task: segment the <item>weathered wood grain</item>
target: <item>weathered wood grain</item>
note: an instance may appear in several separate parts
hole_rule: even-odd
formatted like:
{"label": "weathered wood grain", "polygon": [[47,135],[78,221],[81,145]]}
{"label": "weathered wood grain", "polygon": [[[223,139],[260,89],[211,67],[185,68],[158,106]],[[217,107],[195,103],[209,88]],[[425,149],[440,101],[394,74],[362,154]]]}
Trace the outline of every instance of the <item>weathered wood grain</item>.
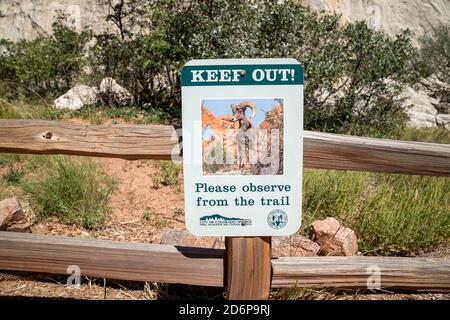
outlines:
{"label": "weathered wood grain", "polygon": [[269,299],[271,278],[271,237],[226,237],[227,258],[226,263],[226,277],[228,296],[228,300],[265,300]]}
{"label": "weathered wood grain", "polygon": [[[166,159],[177,158],[180,153],[180,149],[176,132],[172,126],[148,125],[79,125],[66,122],[31,120],[0,120],[0,152],[40,154],[62,154],[119,158],[130,159]],[[450,145],[399,141],[367,138],[305,131],[304,138],[304,166],[310,168],[345,170],[353,170],[439,176],[450,176]]]}
{"label": "weathered wood grain", "polygon": [[354,288],[367,288],[367,281],[375,278],[368,278],[379,268],[381,279],[381,288],[389,288],[434,291],[450,291],[450,259],[416,258],[394,257],[368,257],[356,256],[354,257],[287,257],[272,260],[273,275],[272,282],[272,288],[289,287],[317,287]]}
{"label": "weathered wood grain", "polygon": [[48,236],[8,232],[0,232],[0,269],[9,270],[39,272],[58,274],[66,274],[67,267],[74,264],[80,267],[82,276],[90,276],[115,279],[185,284],[224,287],[224,250],[199,248],[178,247],[167,245],[161,245],[143,244],[124,242]]}
{"label": "weathered wood grain", "polygon": [[129,159],[171,159],[171,154],[178,155],[180,151],[177,134],[173,126],[153,125],[85,125],[59,121],[25,120],[0,120],[0,152],[42,154],[60,154],[102,157],[111,157]]}
{"label": "weathered wood grain", "polygon": [[[268,238],[232,238],[233,243],[227,242],[229,252],[226,260],[225,250],[181,247],[123,242],[38,235],[9,232],[0,232],[0,270],[8,270],[65,274],[68,266],[79,265],[83,276],[140,281],[149,281],[221,287],[227,285],[230,299],[267,299],[270,286],[270,261],[265,258],[270,255],[270,242]],[[428,291],[450,291],[450,259],[386,257],[356,257],[289,257],[272,259],[272,288],[289,287],[304,287],[367,288],[367,282],[371,273],[369,267],[378,267],[380,271],[382,288],[392,288]],[[227,265],[227,274],[224,278],[224,261]],[[261,279],[257,283],[250,279]]]}
{"label": "weathered wood grain", "polygon": [[393,173],[440,176],[450,176],[450,145],[430,143],[409,142],[403,141],[380,139],[366,138],[350,136],[306,131],[304,137],[304,166],[311,168],[346,170],[352,170]]}

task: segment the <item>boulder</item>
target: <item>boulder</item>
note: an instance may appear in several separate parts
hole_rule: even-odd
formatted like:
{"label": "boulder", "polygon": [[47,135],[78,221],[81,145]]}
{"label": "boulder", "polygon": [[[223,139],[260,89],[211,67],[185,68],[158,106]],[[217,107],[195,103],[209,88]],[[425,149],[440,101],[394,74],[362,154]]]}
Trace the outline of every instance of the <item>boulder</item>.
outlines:
{"label": "boulder", "polygon": [[20,203],[15,197],[0,201],[0,231],[28,232],[31,232],[30,225],[28,218],[24,212]]}
{"label": "boulder", "polygon": [[355,233],[353,230],[342,225],[336,219],[328,216],[326,219],[314,221],[312,224],[312,239],[320,245],[320,252],[325,255],[346,256],[354,255],[358,252],[357,238]]}
{"label": "boulder", "polygon": [[99,91],[101,99],[104,104],[111,105],[116,105],[123,106],[127,105],[131,103],[132,97],[129,91],[123,87],[119,85],[115,79],[108,77],[102,80],[100,84]]}
{"label": "boulder", "polygon": [[430,96],[424,91],[420,89],[416,90],[409,86],[405,88],[402,94],[402,98],[404,98],[403,106],[406,108],[406,112],[410,119],[407,126],[418,128],[425,128],[436,127],[436,116],[438,112],[435,107],[439,105],[438,100]]}
{"label": "boulder", "polygon": [[450,113],[450,82],[446,81],[442,81],[441,79],[448,79],[448,76],[441,74],[433,74],[426,78],[422,79],[416,84],[414,85],[414,89],[423,91],[429,96],[436,99],[439,103],[435,107],[439,113],[448,114]]}
{"label": "boulder", "polygon": [[298,234],[293,234],[295,235],[288,236],[272,237],[272,255],[276,257],[295,256],[316,256],[320,249],[319,245],[313,241],[303,236]]}
{"label": "boulder", "polygon": [[92,105],[97,103],[97,98],[98,92],[97,88],[84,85],[77,85],[71,89],[63,95],[58,98],[54,100],[54,106],[59,109],[66,109],[75,110],[79,109],[84,106],[88,105]]}
{"label": "boulder", "polygon": [[224,241],[221,237],[197,237],[193,235],[187,230],[171,230],[164,233],[161,237],[160,244],[172,245],[192,247],[218,248],[225,248]]}
{"label": "boulder", "polygon": [[448,129],[450,130],[450,114],[438,114],[436,117],[436,123],[439,125],[443,126]]}

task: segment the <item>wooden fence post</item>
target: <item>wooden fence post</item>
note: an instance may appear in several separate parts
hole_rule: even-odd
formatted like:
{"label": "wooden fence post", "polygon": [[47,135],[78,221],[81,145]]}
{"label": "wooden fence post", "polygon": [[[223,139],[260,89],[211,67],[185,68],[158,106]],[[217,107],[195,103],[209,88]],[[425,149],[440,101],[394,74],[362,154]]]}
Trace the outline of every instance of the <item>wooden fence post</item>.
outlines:
{"label": "wooden fence post", "polygon": [[226,258],[226,268],[227,298],[230,300],[266,300],[269,298],[271,282],[271,237],[226,237],[226,244],[227,253]]}

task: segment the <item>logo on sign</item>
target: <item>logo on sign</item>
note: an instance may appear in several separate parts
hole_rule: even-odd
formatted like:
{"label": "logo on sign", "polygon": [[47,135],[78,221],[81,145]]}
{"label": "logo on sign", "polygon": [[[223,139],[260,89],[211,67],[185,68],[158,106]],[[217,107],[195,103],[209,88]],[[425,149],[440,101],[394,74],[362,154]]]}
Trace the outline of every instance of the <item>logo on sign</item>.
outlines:
{"label": "logo on sign", "polygon": [[267,221],[270,227],[274,229],[280,229],[284,228],[287,224],[288,220],[287,214],[282,210],[278,209],[275,209],[270,212],[267,218]]}
{"label": "logo on sign", "polygon": [[218,214],[212,214],[214,215],[204,216],[200,218],[200,226],[247,226],[251,225],[251,219],[231,218],[225,217]]}

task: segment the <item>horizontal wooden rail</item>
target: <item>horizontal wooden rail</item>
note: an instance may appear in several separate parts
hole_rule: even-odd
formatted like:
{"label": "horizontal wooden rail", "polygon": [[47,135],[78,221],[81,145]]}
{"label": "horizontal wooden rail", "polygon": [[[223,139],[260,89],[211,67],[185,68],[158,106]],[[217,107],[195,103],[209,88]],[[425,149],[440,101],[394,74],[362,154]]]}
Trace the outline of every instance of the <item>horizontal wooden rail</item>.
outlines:
{"label": "horizontal wooden rail", "polygon": [[132,160],[137,159],[171,159],[171,154],[179,154],[179,142],[174,127],[161,125],[88,125],[74,124],[69,122],[33,120],[0,120],[0,152],[39,154],[60,154],[102,157],[112,157]]}
{"label": "horizontal wooden rail", "polygon": [[364,171],[438,176],[450,176],[450,145],[442,144],[413,142],[393,140],[368,138],[306,131],[304,137],[304,166],[311,168]]}
{"label": "horizontal wooden rail", "polygon": [[[37,235],[8,232],[0,232],[0,270],[8,270],[66,274],[67,266],[78,265],[83,276],[140,281],[149,281],[223,287],[224,283],[224,272],[225,250],[215,249],[193,248],[99,240]],[[382,288],[392,288],[433,291],[450,291],[450,259],[382,257],[356,257],[291,257],[272,259],[272,288],[295,287],[367,288],[367,279],[371,275],[369,267],[378,267],[380,271]]]}
{"label": "horizontal wooden rail", "polygon": [[7,232],[0,232],[0,269],[8,270],[37,272],[59,274],[66,274],[67,268],[71,265],[79,266],[82,276],[89,276],[114,279],[185,284],[220,287],[224,286],[224,262],[225,250],[200,248],[177,247],[168,245],[159,245],[132,243],[115,241],[98,240],[36,235]]}
{"label": "horizontal wooden rail", "polygon": [[[0,152],[39,154],[61,154],[120,158],[129,159],[170,159],[180,154],[179,139],[173,126],[156,125],[83,125],[64,122],[33,120],[0,120]],[[350,170],[442,176],[450,176],[450,145],[412,142],[366,138],[333,134],[305,131],[304,138],[304,166],[311,168]]]}
{"label": "horizontal wooden rail", "polygon": [[356,256],[352,257],[287,257],[272,260],[273,275],[272,288],[289,287],[306,287],[367,288],[367,282],[370,275],[375,276],[378,270],[381,277],[381,288],[388,288],[435,291],[450,291],[450,259],[388,257],[369,257]]}

